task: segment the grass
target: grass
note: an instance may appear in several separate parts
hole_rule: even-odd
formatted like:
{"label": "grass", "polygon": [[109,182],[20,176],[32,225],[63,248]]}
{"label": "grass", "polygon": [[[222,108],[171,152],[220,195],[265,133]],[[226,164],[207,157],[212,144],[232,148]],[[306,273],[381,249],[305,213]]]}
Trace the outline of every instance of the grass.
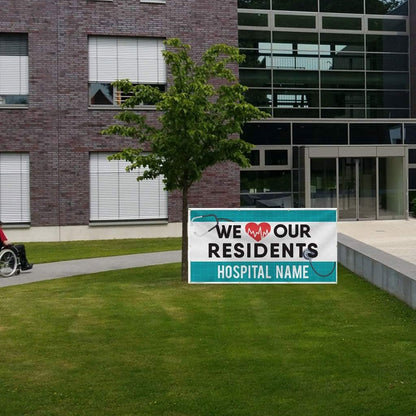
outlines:
{"label": "grass", "polygon": [[337,416],[355,415],[409,416],[416,413],[416,311],[367,283],[340,266],[338,285],[188,285],[180,282],[180,266],[176,264],[96,274],[1,289],[0,324],[1,363],[0,368],[0,406],[2,416],[28,415],[33,416],[105,415],[176,416]]}
{"label": "grass", "polygon": [[43,242],[25,243],[27,253],[30,261],[36,264],[43,263],[68,260],[131,254],[159,251],[181,250],[181,238],[165,238],[161,239],[147,238],[145,239],[100,240],[88,241],[48,242]]}

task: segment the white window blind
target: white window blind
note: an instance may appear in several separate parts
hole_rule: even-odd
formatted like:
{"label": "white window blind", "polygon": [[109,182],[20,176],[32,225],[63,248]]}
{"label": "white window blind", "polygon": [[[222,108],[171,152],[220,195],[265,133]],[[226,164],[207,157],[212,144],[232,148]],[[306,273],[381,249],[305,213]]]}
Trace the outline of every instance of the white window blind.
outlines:
{"label": "white window blind", "polygon": [[89,82],[112,82],[121,79],[129,79],[132,83],[155,84],[166,84],[166,67],[162,53],[164,46],[162,39],[118,37],[93,36],[89,38]]}
{"label": "white window blind", "polygon": [[0,33],[0,95],[28,95],[28,64],[27,35],[21,34],[14,34]]}
{"label": "white window blind", "polygon": [[147,180],[137,181],[137,177],[140,173],[140,169],[127,173],[125,169],[129,162],[122,161],[108,161],[107,157],[111,154],[103,153],[90,153],[90,221],[130,220],[166,219],[168,214],[167,205],[168,201],[167,197],[167,193],[163,188],[164,185],[161,177],[151,180]]}
{"label": "white window blind", "polygon": [[30,178],[29,153],[0,153],[0,218],[2,222],[9,223],[26,223],[30,222]]}

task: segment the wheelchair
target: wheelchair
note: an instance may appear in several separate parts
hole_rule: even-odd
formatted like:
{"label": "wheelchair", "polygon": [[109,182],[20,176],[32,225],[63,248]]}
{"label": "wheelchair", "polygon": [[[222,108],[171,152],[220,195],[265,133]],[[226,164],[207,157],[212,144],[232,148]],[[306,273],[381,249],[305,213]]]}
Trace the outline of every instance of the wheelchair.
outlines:
{"label": "wheelchair", "polygon": [[16,249],[12,246],[3,246],[0,250],[0,275],[3,277],[9,277],[20,274],[21,268],[20,258],[18,253]]}

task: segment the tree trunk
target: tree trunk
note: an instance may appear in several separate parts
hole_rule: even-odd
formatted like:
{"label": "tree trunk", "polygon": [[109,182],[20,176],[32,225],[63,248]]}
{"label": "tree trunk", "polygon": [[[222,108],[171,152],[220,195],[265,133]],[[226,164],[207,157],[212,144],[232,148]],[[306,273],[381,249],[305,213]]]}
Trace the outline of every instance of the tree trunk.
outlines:
{"label": "tree trunk", "polygon": [[184,187],[182,191],[182,281],[188,281],[188,191],[189,187]]}

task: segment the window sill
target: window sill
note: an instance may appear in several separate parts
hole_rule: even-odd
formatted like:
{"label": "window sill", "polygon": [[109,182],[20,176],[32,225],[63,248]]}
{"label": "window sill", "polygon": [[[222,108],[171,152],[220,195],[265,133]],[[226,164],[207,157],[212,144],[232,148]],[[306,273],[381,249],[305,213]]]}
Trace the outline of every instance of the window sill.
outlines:
{"label": "window sill", "polygon": [[162,4],[166,4],[166,0],[140,0],[141,3],[147,3]]}
{"label": "window sill", "polygon": [[148,219],[150,220],[124,220],[116,221],[118,220],[102,221],[90,221],[89,224],[90,227],[102,227],[109,226],[113,227],[116,226],[149,225],[164,225],[168,224],[168,219],[158,219],[152,220]]}
{"label": "window sill", "polygon": [[[90,110],[104,110],[119,111],[123,111],[123,110],[120,106],[104,105],[95,105],[87,107]],[[153,111],[157,110],[155,106],[149,105],[148,106],[142,105],[144,106],[139,106],[134,108],[133,110],[140,110]],[[132,109],[129,108],[129,110],[132,110]]]}
{"label": "window sill", "polygon": [[25,110],[29,108],[28,105],[0,105],[0,111],[3,110]]}

